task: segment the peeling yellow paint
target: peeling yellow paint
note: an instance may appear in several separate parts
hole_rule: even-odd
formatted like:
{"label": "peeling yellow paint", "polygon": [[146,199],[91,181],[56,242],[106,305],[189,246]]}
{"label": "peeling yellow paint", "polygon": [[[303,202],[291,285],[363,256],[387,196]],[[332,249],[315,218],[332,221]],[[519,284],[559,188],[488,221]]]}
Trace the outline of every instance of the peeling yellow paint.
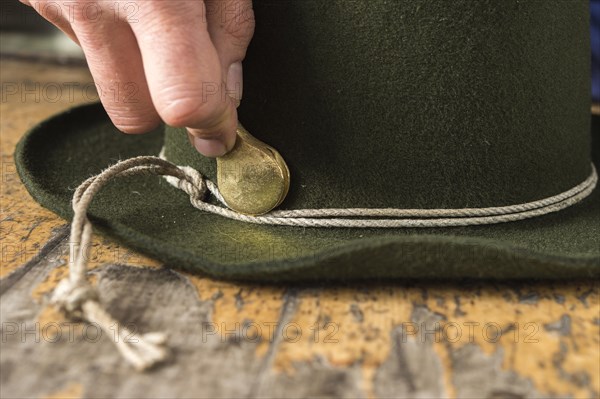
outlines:
{"label": "peeling yellow paint", "polygon": [[361,383],[362,387],[361,387],[367,398],[370,399],[376,398],[374,387],[374,381],[376,369],[373,367],[362,367],[361,370],[362,374],[361,379],[362,377]]}
{"label": "peeling yellow paint", "polygon": [[45,399],[78,399],[83,397],[84,388],[82,384],[76,383],[71,383],[64,388],[45,397]]}
{"label": "peeling yellow paint", "polygon": [[[541,392],[585,398],[589,397],[591,388],[598,393],[600,381],[600,345],[599,341],[600,327],[593,322],[599,316],[600,308],[597,289],[593,283],[565,283],[553,287],[541,284],[530,285],[529,289],[537,299],[521,302],[508,285],[501,285],[494,288],[481,285],[473,289],[458,289],[450,296],[446,288],[428,290],[430,297],[444,297],[443,305],[431,299],[426,302],[430,309],[447,316],[446,322],[462,326],[463,334],[468,333],[468,323],[479,323],[472,326],[472,336],[448,344],[456,349],[465,344],[471,339],[489,355],[502,347],[504,354],[503,367],[531,379],[537,389]],[[556,356],[561,353],[561,344],[568,348],[561,368],[569,374],[586,373],[590,379],[590,387],[583,388],[565,378],[555,363]],[[564,336],[546,327],[558,323],[563,315],[571,317],[571,334]],[[583,291],[590,291],[587,307],[577,298]],[[456,304],[454,296],[460,297],[460,309]],[[504,330],[498,338],[496,332]],[[454,336],[444,337],[453,340]]]}
{"label": "peeling yellow paint", "polygon": [[61,265],[51,270],[51,271],[45,279],[32,290],[31,295],[34,300],[39,301],[46,295],[50,294],[54,289],[60,281],[68,276],[68,269],[66,265]]}
{"label": "peeling yellow paint", "polygon": [[[298,362],[310,362],[320,356],[334,366],[346,367],[359,362],[363,370],[362,384],[369,395],[373,397],[373,381],[375,370],[388,358],[392,345],[390,333],[393,328],[404,324],[419,329],[410,319],[415,305],[425,306],[442,318],[437,332],[429,330],[429,335],[434,337],[434,351],[439,357],[444,369],[444,383],[448,397],[457,397],[456,388],[452,381],[453,371],[449,351],[470,343],[478,345],[486,354],[491,355],[501,350],[504,356],[503,367],[531,380],[541,393],[570,394],[576,397],[589,397],[591,390],[598,391],[600,347],[598,340],[599,328],[595,321],[599,312],[598,291],[592,283],[573,283],[559,284],[555,287],[543,284],[521,285],[536,294],[530,299],[521,300],[509,284],[496,285],[483,283],[473,286],[425,284],[421,287],[380,286],[314,289],[300,291],[297,310],[289,321],[274,360],[274,369],[279,372],[292,374]],[[231,325],[242,320],[263,321],[276,321],[281,308],[282,289],[226,283],[190,276],[201,298],[214,300],[213,321]],[[547,331],[546,326],[557,322],[565,313],[571,316],[571,335],[562,337],[557,331]],[[590,379],[590,388],[580,388],[574,381],[560,376],[565,373],[575,375],[584,371]],[[562,342],[567,348],[561,371],[556,368],[555,361]],[[586,306],[576,297],[591,289]],[[235,296],[250,299],[236,305]],[[414,334],[414,339],[424,339],[420,331]],[[264,353],[265,346],[259,346],[259,354]],[[556,297],[564,298],[561,304]]]}
{"label": "peeling yellow paint", "polygon": [[282,307],[282,301],[284,289],[277,287],[242,285],[209,279],[192,275],[187,273],[183,273],[197,290],[200,299],[213,301],[212,319],[214,331],[223,341],[233,334],[241,335],[243,339],[258,343],[257,350],[257,356],[262,357],[266,352],[270,344],[273,340]]}
{"label": "peeling yellow paint", "polygon": [[367,368],[379,365],[387,358],[391,346],[390,333],[394,325],[410,320],[410,293],[391,290],[374,293],[370,291],[362,292],[345,288],[333,288],[319,291],[305,291],[300,295],[298,311],[290,322],[290,331],[296,325],[302,336],[285,335],[275,359],[275,368],[282,370],[292,367],[293,362],[311,360],[316,356],[323,356],[334,366],[348,366],[358,361]]}

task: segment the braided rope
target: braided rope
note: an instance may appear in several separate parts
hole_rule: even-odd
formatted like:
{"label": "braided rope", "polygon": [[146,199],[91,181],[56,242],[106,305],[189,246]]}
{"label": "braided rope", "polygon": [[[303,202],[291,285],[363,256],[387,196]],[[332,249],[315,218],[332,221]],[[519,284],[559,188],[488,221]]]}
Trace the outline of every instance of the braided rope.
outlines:
{"label": "braided rope", "polygon": [[[276,210],[260,216],[253,216],[241,214],[228,208],[226,203],[215,184],[207,180],[196,170],[188,166],[179,166],[196,185],[205,184],[210,192],[224,207],[208,203],[192,195],[181,187],[177,178],[167,176],[166,181],[190,194],[190,200],[193,206],[200,210],[247,223],[302,227],[349,228],[422,228],[464,226],[493,224],[521,220],[559,211],[580,201],[589,195],[596,187],[598,178],[596,168],[591,164],[592,172],[583,182],[572,188],[557,195],[531,202],[499,207],[446,209],[409,209],[387,208],[336,208],[320,209]],[[161,152],[160,157],[164,160],[164,152]]]}
{"label": "braided rope", "polygon": [[519,220],[558,211],[578,202],[590,194],[596,185],[598,178],[596,170],[592,164],[592,173],[585,181],[569,190],[557,195],[533,202],[501,207],[453,209],[399,209],[391,208],[375,209],[365,208],[343,209],[313,209],[273,211],[263,216],[251,216],[240,214],[228,208],[208,203],[204,199],[209,191],[221,204],[226,206],[225,201],[219,192],[218,187],[193,168],[178,166],[162,158],[150,156],[142,156],[119,162],[100,173],[84,181],[75,191],[72,202],[74,213],[70,236],[72,248],[69,264],[69,276],[59,284],[53,294],[52,301],[68,315],[95,323],[106,332],[112,332],[116,324],[120,338],[114,342],[124,358],[139,370],[145,370],[168,358],[168,352],[165,346],[166,335],[162,333],[137,334],[122,326],[100,306],[98,291],[87,280],[87,266],[93,230],[87,215],[87,210],[96,194],[113,178],[138,175],[162,175],[173,185],[189,195],[191,204],[198,209],[238,221],[261,224],[308,227],[365,228],[436,227],[480,225]]}
{"label": "braided rope", "polygon": [[69,316],[85,320],[98,326],[109,335],[113,332],[116,326],[118,338],[113,341],[124,358],[138,370],[145,370],[168,358],[168,352],[165,346],[166,335],[162,333],[137,334],[119,323],[100,305],[98,292],[87,280],[87,265],[91,246],[92,226],[87,217],[87,210],[94,197],[102,187],[114,178],[135,175],[160,175],[169,174],[175,176],[182,181],[181,185],[190,194],[199,197],[203,196],[207,190],[206,185],[198,182],[186,183],[187,175],[173,164],[155,157],[139,157],[117,163],[101,173],[86,180],[76,189],[72,202],[74,213],[70,234],[71,256],[69,260],[69,276],[60,282],[52,295],[52,302]]}

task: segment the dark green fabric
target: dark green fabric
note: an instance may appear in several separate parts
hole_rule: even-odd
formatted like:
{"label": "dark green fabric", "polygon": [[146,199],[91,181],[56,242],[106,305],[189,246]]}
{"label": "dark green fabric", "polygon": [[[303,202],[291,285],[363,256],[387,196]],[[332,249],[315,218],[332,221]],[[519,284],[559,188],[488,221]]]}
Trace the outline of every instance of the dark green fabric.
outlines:
{"label": "dark green fabric", "polygon": [[[598,189],[580,204],[554,214],[512,223],[464,228],[375,230],[323,229],[261,226],[241,223],[202,213],[190,206],[188,196],[157,177],[130,177],[111,183],[99,194],[90,211],[91,218],[97,227],[128,246],[138,249],[165,262],[170,266],[227,279],[271,281],[344,280],[376,278],[435,278],[448,279],[471,278],[502,279],[537,278],[560,279],[600,276],[600,197]],[[100,106],[94,105],[76,109],[48,120],[28,133],[19,143],[15,156],[19,173],[29,191],[38,202],[66,218],[71,216],[70,201],[74,188],[86,178],[118,160],[142,154],[157,154],[164,142],[160,131],[142,136],[127,136],[117,132]],[[597,134],[594,146],[595,162],[600,165],[600,145]],[[594,129],[600,130],[597,119]]]}
{"label": "dark green fabric", "polygon": [[[245,62],[244,99],[238,115],[249,131],[281,152],[291,168],[292,188],[282,207],[385,207],[426,208],[499,206],[535,200],[560,193],[582,182],[590,174],[589,59],[588,5],[586,0],[454,0],[304,0],[298,1],[254,0],[257,28]],[[579,204],[555,214],[517,222],[477,227],[434,229],[325,229],[261,226],[236,222],[193,209],[186,195],[157,177],[131,177],[110,184],[96,199],[89,213],[96,226],[131,247],[141,250],[173,266],[222,278],[266,281],[341,280],[376,278],[556,278],[600,277],[600,190]],[[16,152],[17,168],[30,193],[42,204],[68,219],[73,189],[86,178],[118,160],[141,154],[158,154],[166,139],[168,159],[193,166],[214,178],[214,162],[195,154],[181,130],[158,131],[142,136],[120,135],[98,105],[80,108],[46,121],[23,138]]]}
{"label": "dark green fabric", "polygon": [[[258,0],[254,2],[257,27],[244,64],[244,98],[238,115],[248,131],[277,148],[289,164],[294,181],[285,207],[361,206],[372,207],[428,208],[509,205],[560,193],[589,176],[589,117],[590,85],[589,2],[585,0],[304,0],[298,1]],[[315,181],[327,181],[327,191]]]}
{"label": "dark green fabric", "polygon": [[[257,27],[244,64],[244,97],[239,112],[240,120],[252,134],[277,148],[289,165],[293,182],[283,208],[358,207],[447,208],[500,206],[531,201],[560,193],[584,180],[590,173],[589,158],[590,58],[588,1],[540,0],[471,1],[425,0],[396,1],[366,0],[308,0],[296,1],[258,0],[254,2]],[[181,129],[174,129],[167,137],[167,159],[214,173],[214,160],[198,157]],[[327,189],[316,182],[326,181]]]}

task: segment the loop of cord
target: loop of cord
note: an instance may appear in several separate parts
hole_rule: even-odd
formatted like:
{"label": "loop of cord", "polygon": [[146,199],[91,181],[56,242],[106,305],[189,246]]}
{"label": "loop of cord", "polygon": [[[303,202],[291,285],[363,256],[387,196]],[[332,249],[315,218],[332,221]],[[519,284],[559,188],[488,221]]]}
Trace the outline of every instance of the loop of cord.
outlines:
{"label": "loop of cord", "polygon": [[156,157],[137,157],[117,163],[96,176],[89,178],[78,187],[73,197],[72,204],[74,212],[70,236],[71,253],[69,261],[69,276],[58,284],[50,300],[69,317],[81,319],[98,326],[109,335],[116,329],[117,335],[113,341],[124,358],[138,370],[143,371],[168,358],[169,353],[165,345],[167,336],[162,333],[137,334],[119,323],[101,306],[97,290],[87,280],[87,266],[92,235],[92,226],[87,217],[87,210],[94,197],[102,187],[114,178],[135,175],[172,175],[180,180],[180,188],[194,198],[202,198],[206,192],[206,184],[199,184],[197,176],[191,177],[175,165]]}
{"label": "loop of cord", "polygon": [[[87,217],[87,210],[93,199],[103,186],[114,178],[137,175],[162,175],[171,184],[188,194],[192,205],[200,210],[243,222],[262,224],[307,227],[346,228],[399,228],[467,226],[515,221],[558,211],[579,202],[590,194],[596,186],[598,178],[594,164],[590,176],[583,182],[569,190],[557,195],[533,202],[501,207],[452,209],[400,209],[392,208],[374,209],[370,208],[279,210],[260,216],[243,215],[228,208],[216,185],[193,168],[185,166],[178,166],[160,157],[142,156],[119,162],[85,181],[76,189],[72,202],[74,213],[70,237],[73,248],[69,262],[69,276],[59,284],[53,294],[52,301],[69,316],[95,323],[106,332],[112,332],[117,325],[118,338],[114,343],[124,358],[139,370],[145,370],[167,359],[169,353],[166,347],[166,334],[160,333],[136,334],[118,323],[101,307],[98,292],[87,280],[87,265],[93,228]],[[224,206],[214,205],[204,200],[208,192]]]}

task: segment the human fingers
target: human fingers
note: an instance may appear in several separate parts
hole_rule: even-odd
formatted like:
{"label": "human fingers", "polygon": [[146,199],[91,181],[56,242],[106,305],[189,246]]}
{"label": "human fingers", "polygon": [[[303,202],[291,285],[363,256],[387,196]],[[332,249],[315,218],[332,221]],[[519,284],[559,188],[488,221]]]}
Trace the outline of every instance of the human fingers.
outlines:
{"label": "human fingers", "polygon": [[206,12],[204,2],[191,0],[174,2],[158,1],[150,1],[140,2],[139,19],[145,23],[131,24],[141,51],[145,72],[153,103],[158,113],[166,123],[179,127],[186,127],[194,137],[194,144],[197,150],[207,156],[222,156],[235,145],[235,133],[237,125],[237,113],[234,101],[226,95],[221,65],[217,51],[210,38],[205,17]]}

